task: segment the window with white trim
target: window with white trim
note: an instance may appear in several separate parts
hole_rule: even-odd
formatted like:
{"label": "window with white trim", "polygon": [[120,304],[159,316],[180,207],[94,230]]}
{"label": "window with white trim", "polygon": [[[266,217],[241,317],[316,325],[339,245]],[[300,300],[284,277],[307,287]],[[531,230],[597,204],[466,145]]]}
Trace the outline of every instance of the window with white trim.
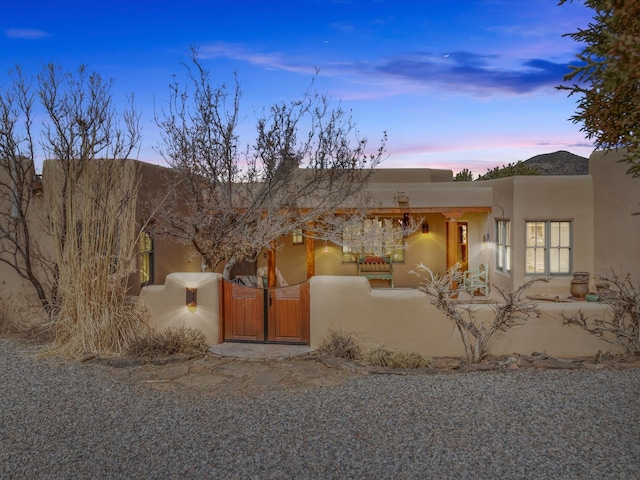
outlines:
{"label": "window with white trim", "polygon": [[526,221],[526,275],[569,275],[572,270],[572,221],[551,221]]}
{"label": "window with white trim", "polygon": [[385,218],[381,219],[376,218],[374,219],[366,219],[362,225],[356,227],[352,226],[346,227],[343,231],[343,262],[351,263],[356,261],[358,255],[362,254],[366,255],[389,256],[394,263],[404,261],[404,232],[402,219]]}
{"label": "window with white trim", "polygon": [[510,220],[496,220],[496,270],[506,273],[511,273],[511,243]]}

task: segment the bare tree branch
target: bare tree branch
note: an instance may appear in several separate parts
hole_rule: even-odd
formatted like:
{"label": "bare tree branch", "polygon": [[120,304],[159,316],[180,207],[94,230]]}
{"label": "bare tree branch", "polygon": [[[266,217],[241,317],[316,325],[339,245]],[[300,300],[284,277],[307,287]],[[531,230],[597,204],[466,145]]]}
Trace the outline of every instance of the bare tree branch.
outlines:
{"label": "bare tree branch", "polygon": [[[163,213],[163,222],[171,227],[170,233],[192,245],[212,270],[222,261],[233,262],[254,257],[262,249],[272,249],[278,240],[297,229],[302,229],[306,236],[337,241],[342,233],[342,227],[355,217],[364,218],[367,202],[366,183],[384,154],[385,136],[375,153],[368,153],[367,140],[359,137],[350,117],[341,107],[332,108],[328,97],[307,91],[300,100],[272,104],[257,121],[256,138],[252,146],[241,148],[237,132],[241,94],[237,78],[232,88],[211,86],[210,77],[193,51],[191,64],[186,65],[188,86],[183,88],[177,80],[170,87],[170,99],[166,109],[156,116],[156,122],[163,134],[159,152],[174,169],[171,181],[184,181],[183,188],[175,188],[168,208]],[[335,216],[335,212],[342,209],[350,215]]]}

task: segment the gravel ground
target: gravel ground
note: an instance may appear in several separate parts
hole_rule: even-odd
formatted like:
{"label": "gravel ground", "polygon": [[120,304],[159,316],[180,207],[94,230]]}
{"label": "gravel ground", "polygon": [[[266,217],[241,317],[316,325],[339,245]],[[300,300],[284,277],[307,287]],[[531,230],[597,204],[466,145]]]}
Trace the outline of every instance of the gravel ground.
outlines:
{"label": "gravel ground", "polygon": [[36,360],[27,355],[32,349],[14,340],[0,339],[0,479],[72,479],[79,478],[150,479],[189,478],[252,479],[410,478],[431,479],[640,479],[640,370],[537,370],[404,376],[378,375],[349,379],[341,385],[304,392],[267,392],[246,397],[230,396],[218,398],[156,391],[114,379],[103,366]]}

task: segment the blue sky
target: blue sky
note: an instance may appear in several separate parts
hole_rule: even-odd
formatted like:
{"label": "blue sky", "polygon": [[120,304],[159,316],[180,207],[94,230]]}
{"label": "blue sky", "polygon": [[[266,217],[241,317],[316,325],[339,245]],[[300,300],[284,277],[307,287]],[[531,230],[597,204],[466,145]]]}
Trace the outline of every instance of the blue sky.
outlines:
{"label": "blue sky", "polygon": [[142,116],[143,140],[138,159],[162,164],[162,158],[153,150],[159,140],[152,116],[167,101],[172,74],[183,74],[180,63],[188,59],[190,46],[195,46],[215,82],[229,82],[236,71],[243,89],[241,125],[245,143],[254,130],[256,112],[272,102],[297,99],[308,87],[317,68],[315,88],[351,111],[359,130],[375,148],[384,131],[388,132],[388,157],[381,166],[449,168],[457,172],[465,167],[480,174],[492,167],[563,149],[587,157],[593,148],[576,126],[567,119],[575,112],[575,99],[556,89],[581,46],[562,35],[587,25],[593,13],[577,1],[557,7],[557,0],[229,0],[81,1],[25,0],[4,5],[0,23],[0,85],[6,85],[6,72],[17,64],[33,75],[49,62],[72,70],[82,64],[114,81],[114,98],[124,106],[128,94],[133,94]]}

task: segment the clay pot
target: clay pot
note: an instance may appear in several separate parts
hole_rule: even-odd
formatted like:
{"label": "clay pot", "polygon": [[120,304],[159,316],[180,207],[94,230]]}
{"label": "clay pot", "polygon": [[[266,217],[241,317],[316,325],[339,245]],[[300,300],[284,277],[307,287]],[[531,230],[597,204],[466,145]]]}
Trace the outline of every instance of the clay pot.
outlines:
{"label": "clay pot", "polygon": [[590,275],[589,272],[574,272],[572,282],[581,283],[589,283],[589,279]]}
{"label": "clay pot", "polygon": [[589,292],[589,287],[588,283],[580,282],[571,282],[570,291],[572,298],[584,299]]}

